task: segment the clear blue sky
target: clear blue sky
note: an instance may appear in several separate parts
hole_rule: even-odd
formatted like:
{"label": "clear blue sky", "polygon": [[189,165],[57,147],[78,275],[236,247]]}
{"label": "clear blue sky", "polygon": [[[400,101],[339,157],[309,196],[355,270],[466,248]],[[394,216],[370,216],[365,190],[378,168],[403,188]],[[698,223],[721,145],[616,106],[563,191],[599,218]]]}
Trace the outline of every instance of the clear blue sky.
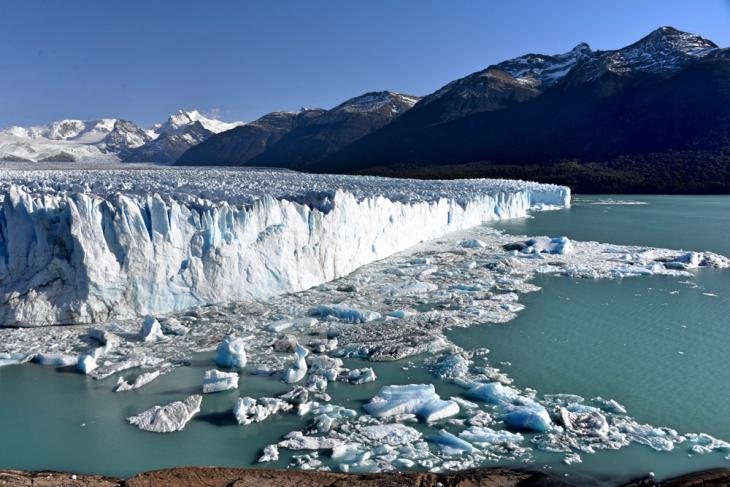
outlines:
{"label": "clear blue sky", "polygon": [[530,52],[560,53],[585,40],[595,49],[617,48],[632,42],[659,26],[670,25],[700,34],[723,46],[730,46],[730,0],[575,1],[545,0],[510,2],[481,0],[413,1],[285,0],[200,1],[0,0],[0,126],[43,123],[60,118],[120,117],[146,125],[161,121],[178,108],[197,108],[205,112],[217,112],[224,120],[251,120],[270,111],[303,107],[332,107],[343,100],[370,90],[395,90],[423,96],[450,81],[504,59]]}

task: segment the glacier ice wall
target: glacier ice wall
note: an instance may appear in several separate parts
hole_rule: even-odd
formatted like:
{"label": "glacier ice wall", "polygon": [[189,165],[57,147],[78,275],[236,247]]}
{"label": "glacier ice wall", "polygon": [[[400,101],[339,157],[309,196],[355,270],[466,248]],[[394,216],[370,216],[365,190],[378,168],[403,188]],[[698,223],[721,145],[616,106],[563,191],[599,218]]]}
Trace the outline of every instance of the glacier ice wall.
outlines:
{"label": "glacier ice wall", "polygon": [[[140,189],[111,180],[108,172],[91,180],[107,178],[106,186],[95,188],[89,182],[69,181],[67,174],[43,179],[43,183],[28,184],[42,176],[7,177],[0,212],[0,326],[85,323],[171,312],[205,304],[261,298],[303,290],[349,273],[363,265],[385,257],[417,243],[495,219],[525,216],[529,209],[570,205],[570,189],[558,186],[498,180],[431,182],[389,180],[384,186],[400,181],[405,186],[392,194],[377,190],[378,178],[339,177],[330,181],[331,192],[310,192],[299,176],[272,176],[263,170],[258,176],[246,175],[247,181],[258,178],[259,195],[244,203],[232,197],[227,200],[225,186],[217,198],[181,197],[179,193],[157,191],[158,185]],[[233,195],[236,177],[227,182]]]}

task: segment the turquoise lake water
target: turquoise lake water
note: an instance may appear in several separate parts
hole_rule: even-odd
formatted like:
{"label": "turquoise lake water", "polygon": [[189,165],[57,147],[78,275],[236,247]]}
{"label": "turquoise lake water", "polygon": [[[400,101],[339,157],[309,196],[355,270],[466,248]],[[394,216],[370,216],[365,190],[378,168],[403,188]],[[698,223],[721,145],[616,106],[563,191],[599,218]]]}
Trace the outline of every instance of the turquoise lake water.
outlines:
{"label": "turquoise lake water", "polygon": [[[464,348],[489,347],[491,363],[510,362],[503,368],[519,387],[533,387],[539,394],[568,393],[617,399],[639,422],[674,428],[681,432],[703,432],[730,441],[730,271],[702,270],[693,278],[646,277],[611,281],[575,280],[549,276],[535,281],[543,290],[519,298],[526,307],[512,323],[453,330],[448,337]],[[205,396],[202,412],[180,434],[158,435],[138,431],[122,419],[157,404],[168,403],[199,391],[203,373],[210,365],[211,354],[199,354],[189,367],[182,367],[135,392],[111,393],[114,378],[98,382],[72,371],[32,365],[0,367],[0,468],[47,469],[126,476],[144,470],[179,465],[253,465],[264,446],[305,425],[307,420],[289,414],[245,427],[236,425],[230,410],[239,395],[263,396],[284,392],[289,387],[268,378],[244,375],[239,390]],[[573,239],[713,251],[730,256],[730,197],[619,197],[649,203],[644,205],[594,205],[607,197],[578,197],[572,209],[537,214],[534,218],[515,220],[494,225],[510,233],[536,235],[566,235]],[[730,466],[728,452],[689,456],[684,445],[671,452],[656,452],[644,446],[634,445],[621,450],[582,455],[583,464],[563,465],[561,455],[536,452],[533,468],[550,469],[582,483],[608,483],[653,472],[659,479],[711,467]],[[372,364],[379,378],[376,382],[357,386],[335,382],[328,390],[334,403],[358,409],[386,383],[434,383],[442,397],[463,393],[463,389],[435,379],[421,368],[402,369],[410,361]],[[290,458],[284,454],[279,461],[266,467],[286,467]]]}

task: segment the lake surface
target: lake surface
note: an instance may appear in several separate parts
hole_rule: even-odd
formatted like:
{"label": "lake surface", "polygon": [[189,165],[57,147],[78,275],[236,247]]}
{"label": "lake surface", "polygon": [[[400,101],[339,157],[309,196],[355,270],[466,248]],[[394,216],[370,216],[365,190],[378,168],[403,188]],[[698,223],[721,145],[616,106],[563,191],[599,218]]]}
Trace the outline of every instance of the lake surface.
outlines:
{"label": "lake surface", "polygon": [[[466,348],[489,347],[491,363],[510,363],[502,367],[520,388],[530,387],[542,394],[565,393],[612,398],[625,405],[636,420],[685,432],[703,432],[730,441],[730,271],[702,270],[693,278],[646,277],[611,281],[575,280],[550,276],[535,281],[543,290],[520,297],[526,309],[513,321],[503,325],[485,325],[449,332],[451,340]],[[262,448],[290,431],[303,428],[308,420],[288,414],[244,427],[236,425],[230,410],[240,395],[262,396],[285,392],[289,386],[267,378],[243,374],[239,390],[205,396],[202,412],[180,434],[158,435],[142,432],[122,420],[156,404],[168,403],[199,391],[204,371],[211,367],[211,354],[199,354],[189,367],[180,368],[135,392],[111,393],[114,378],[98,382],[72,371],[32,365],[0,367],[0,468],[48,469],[127,476],[140,471],[178,465],[254,465]],[[573,209],[536,214],[534,218],[516,220],[493,225],[509,233],[535,235],[566,235],[573,239],[713,251],[730,256],[730,197],[612,197],[646,204],[604,204],[609,197],[576,197]],[[656,452],[647,447],[634,445],[620,450],[581,455],[583,464],[564,465],[561,455],[536,452],[533,468],[544,468],[566,474],[575,481],[602,483],[654,472],[659,479],[711,467],[729,466],[728,452],[688,456],[686,444],[672,452]],[[376,382],[357,386],[335,382],[328,387],[334,403],[357,409],[387,383],[434,383],[442,397],[461,394],[464,389],[435,379],[421,368],[407,366],[413,361],[371,364],[379,377]],[[266,467],[286,467],[291,457],[282,450],[282,459]]]}

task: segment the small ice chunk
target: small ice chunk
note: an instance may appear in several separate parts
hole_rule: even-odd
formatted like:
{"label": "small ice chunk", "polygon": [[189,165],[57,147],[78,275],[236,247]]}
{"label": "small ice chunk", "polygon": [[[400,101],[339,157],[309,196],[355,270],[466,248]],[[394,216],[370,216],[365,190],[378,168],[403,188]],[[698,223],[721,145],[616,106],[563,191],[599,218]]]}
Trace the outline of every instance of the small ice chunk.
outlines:
{"label": "small ice chunk", "polygon": [[279,453],[277,445],[268,445],[264,447],[262,456],[258,460],[259,463],[262,463],[276,461],[279,459]]}
{"label": "small ice chunk", "polygon": [[371,368],[361,368],[357,369],[350,370],[347,376],[347,381],[353,384],[361,384],[375,381],[377,377],[373,369]]}
{"label": "small ice chunk", "polygon": [[293,335],[285,335],[280,337],[274,342],[273,347],[274,351],[281,353],[294,353],[298,343],[297,338]]}
{"label": "small ice chunk", "polygon": [[78,361],[78,357],[74,356],[57,353],[42,353],[35,354],[34,360],[37,364],[59,367],[77,366]]}
{"label": "small ice chunk", "polygon": [[223,372],[215,369],[206,370],[203,382],[203,393],[213,393],[238,388],[239,375],[235,372]]}
{"label": "small ice chunk", "polygon": [[459,436],[465,440],[478,445],[483,445],[509,443],[520,443],[524,438],[521,434],[495,430],[485,426],[479,426],[473,425],[461,432]]}
{"label": "small ice chunk", "polygon": [[183,401],[178,401],[162,406],[156,406],[138,415],[127,418],[128,422],[143,430],[153,432],[164,433],[178,431],[182,430],[192,417],[200,411],[202,400],[202,395],[191,395]]}
{"label": "small ice chunk", "polygon": [[469,443],[445,430],[439,430],[437,434],[430,437],[428,439],[435,444],[436,444],[441,452],[446,455],[460,455],[465,453],[469,453],[473,450],[473,446]]}
{"label": "small ice chunk", "polygon": [[294,386],[291,390],[279,396],[280,398],[289,403],[294,404],[303,404],[307,402],[309,398],[309,391],[301,386]]}
{"label": "small ice chunk", "polygon": [[160,321],[161,328],[163,333],[167,335],[184,336],[189,332],[189,328],[181,323],[179,320],[173,317],[169,317],[161,320]]}
{"label": "small ice chunk", "polygon": [[482,248],[487,247],[487,245],[484,241],[477,239],[470,239],[461,242],[461,246],[464,248]]}
{"label": "small ice chunk", "polygon": [[549,415],[546,409],[537,403],[525,406],[518,406],[510,408],[507,413],[502,416],[502,420],[506,423],[517,428],[542,432],[550,430],[552,423]]}
{"label": "small ice chunk", "polygon": [[162,331],[160,323],[151,315],[147,315],[144,319],[140,335],[141,340],[145,342],[153,342],[158,341],[164,339],[164,335]]}
{"label": "small ice chunk", "polygon": [[137,376],[132,383],[127,382],[123,377],[119,377],[117,382],[113,389],[114,392],[122,392],[137,389],[151,382],[161,375],[163,373],[159,370],[154,370],[154,371],[143,373]]}
{"label": "small ice chunk", "polygon": [[343,362],[341,358],[330,357],[326,355],[308,355],[306,361],[308,365],[308,370],[311,375],[321,375],[331,381],[333,381],[337,379],[343,366]]}
{"label": "small ice chunk", "polygon": [[514,389],[508,386],[505,386],[499,382],[491,382],[489,383],[482,383],[472,386],[466,393],[467,397],[468,397],[495,404],[508,403],[514,401],[520,397],[518,392]]}
{"label": "small ice chunk", "polygon": [[245,350],[245,343],[244,339],[235,337],[236,336],[230,334],[225,336],[223,340],[217,348],[217,353],[215,361],[218,366],[240,370],[244,368],[247,362],[247,358]]}
{"label": "small ice chunk", "polygon": [[324,437],[306,436],[300,431],[293,431],[286,435],[284,440],[278,443],[278,446],[281,447],[293,450],[307,450],[332,449],[345,443],[339,439]]}
{"label": "small ice chunk", "polygon": [[382,387],[376,396],[369,402],[362,406],[370,415],[381,418],[406,414],[413,414],[417,415],[427,422],[435,421],[458,414],[460,406],[454,401],[440,399],[432,384],[413,384],[409,385],[392,385]]}
{"label": "small ice chunk", "polygon": [[12,365],[16,365],[25,363],[31,361],[35,356],[34,354],[16,353],[0,353],[0,366]]}
{"label": "small ice chunk", "polygon": [[381,424],[365,426],[361,429],[361,433],[367,438],[375,443],[395,446],[408,445],[421,439],[421,434],[418,430],[406,425],[398,423],[391,423],[387,424]]}

